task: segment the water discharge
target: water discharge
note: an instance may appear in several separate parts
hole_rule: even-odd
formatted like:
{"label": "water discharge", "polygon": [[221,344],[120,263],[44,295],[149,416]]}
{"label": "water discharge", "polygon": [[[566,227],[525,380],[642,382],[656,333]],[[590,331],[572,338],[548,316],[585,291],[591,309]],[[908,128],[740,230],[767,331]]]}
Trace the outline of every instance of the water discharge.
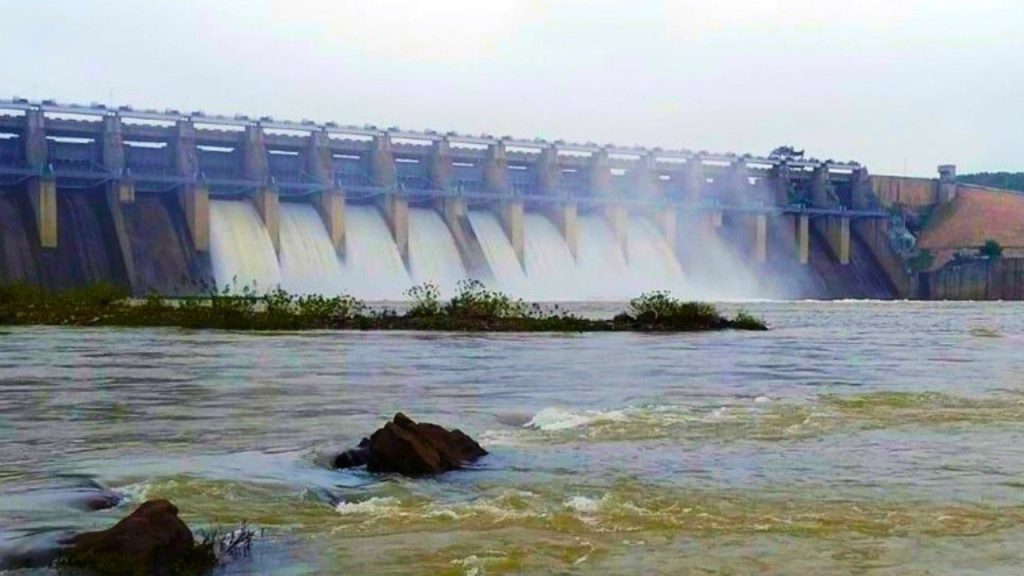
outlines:
{"label": "water discharge", "polygon": [[457,246],[447,226],[435,210],[424,208],[410,208],[408,213],[409,225],[409,258],[411,275],[415,284],[432,283],[438,286],[443,297],[449,297],[455,293],[460,282],[468,278]]}
{"label": "water discharge", "polygon": [[524,257],[526,274],[530,281],[533,298],[539,300],[579,300],[581,296],[582,280],[578,275],[574,259],[560,232],[552,222],[543,215],[527,212],[524,219]]}
{"label": "water discharge", "polygon": [[218,288],[228,288],[234,291],[241,291],[248,288],[258,292],[264,292],[277,288],[281,283],[281,272],[272,242],[268,233],[253,205],[246,201],[210,200],[210,250],[214,279]]}
{"label": "water discharge", "polygon": [[319,215],[313,205],[302,203],[281,203],[280,208],[280,226],[281,244],[280,265],[282,280],[282,288],[291,293],[307,294],[337,295],[347,290],[339,260],[325,228]]}
{"label": "water discharge", "polygon": [[468,215],[472,227],[479,241],[492,273],[496,287],[518,297],[529,298],[531,282],[527,277],[511,243],[505,233],[497,216],[490,211],[480,210],[469,210]]}
{"label": "water discharge", "polygon": [[[408,213],[408,259],[404,262],[381,210],[373,205],[350,204],[345,211],[346,240],[342,258],[337,257],[318,213],[311,205],[281,202],[281,252],[279,265],[268,236],[254,208],[248,202],[211,200],[211,251],[216,284],[240,290],[247,286],[262,291],[279,286],[293,293],[349,294],[365,300],[401,300],[410,286],[430,282],[438,285],[444,297],[452,295],[468,274],[457,244],[441,216],[433,209],[411,206]],[[540,213],[526,211],[523,222],[524,252],[521,264],[497,216],[488,210],[469,210],[469,219],[489,267],[491,287],[521,299],[543,301],[623,301],[648,291],[665,290],[682,297],[717,300],[744,299],[771,296],[750,267],[715,233],[681,243],[683,266],[651,218],[633,215],[628,219],[625,242],[620,244],[608,221],[598,214],[579,214],[577,253],[575,259],[560,231],[552,221]]]}
{"label": "water discharge", "polygon": [[342,271],[346,292],[355,297],[370,300],[401,300],[405,291],[413,284],[381,211],[376,206],[351,204],[345,210],[346,242],[344,264]]}
{"label": "water discharge", "polygon": [[617,240],[609,223],[602,216],[581,214],[578,218],[579,236],[577,266],[581,277],[586,279],[583,286],[584,297],[588,299],[608,299],[627,300],[637,295],[630,285],[631,275],[626,262],[626,255]]}

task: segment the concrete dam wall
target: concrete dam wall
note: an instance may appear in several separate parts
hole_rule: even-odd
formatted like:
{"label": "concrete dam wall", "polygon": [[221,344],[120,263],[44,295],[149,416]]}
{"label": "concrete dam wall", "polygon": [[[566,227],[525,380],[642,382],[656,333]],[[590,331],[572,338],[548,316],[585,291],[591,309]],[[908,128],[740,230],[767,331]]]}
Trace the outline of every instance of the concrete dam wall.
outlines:
{"label": "concrete dam wall", "polygon": [[296,293],[348,293],[368,300],[399,299],[410,286],[433,281],[447,295],[468,278],[529,300],[621,300],[655,289],[700,299],[896,297],[901,289],[878,259],[887,247],[876,236],[862,234],[863,224],[888,218],[877,206],[866,170],[858,165],[788,158],[725,155],[410,132],[188,115],[0,101],[0,282],[24,281],[58,290],[101,280],[126,287],[136,294],[197,294],[217,287],[260,292],[279,287]]}

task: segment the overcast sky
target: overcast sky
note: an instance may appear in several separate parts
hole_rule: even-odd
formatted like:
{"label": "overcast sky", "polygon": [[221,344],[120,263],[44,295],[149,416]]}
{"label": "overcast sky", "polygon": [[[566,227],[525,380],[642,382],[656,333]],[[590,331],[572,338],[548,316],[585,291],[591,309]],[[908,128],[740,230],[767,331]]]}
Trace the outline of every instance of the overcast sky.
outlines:
{"label": "overcast sky", "polygon": [[961,172],[1005,169],[1024,170],[1024,0],[684,0],[668,1],[412,0],[163,1],[0,0],[0,95],[182,109],[425,129],[715,151],[765,153],[780,144],[794,144],[816,157],[863,161],[874,173],[933,175],[937,163],[957,163]]}

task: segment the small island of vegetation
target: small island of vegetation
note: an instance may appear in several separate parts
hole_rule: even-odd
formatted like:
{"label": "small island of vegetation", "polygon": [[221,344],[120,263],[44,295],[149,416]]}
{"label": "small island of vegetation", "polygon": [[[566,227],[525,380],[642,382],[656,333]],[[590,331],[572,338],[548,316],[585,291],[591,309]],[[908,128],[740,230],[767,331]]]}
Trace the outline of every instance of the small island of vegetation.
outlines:
{"label": "small island of vegetation", "polygon": [[712,304],[681,301],[664,292],[646,293],[632,300],[625,311],[609,319],[585,318],[568,312],[559,306],[528,303],[485,288],[478,280],[461,283],[458,293],[448,301],[441,300],[439,288],[431,284],[418,285],[407,292],[412,304],[402,314],[390,307],[372,307],[350,296],[293,295],[279,289],[261,296],[246,289],[239,295],[222,289],[201,297],[170,299],[155,295],[142,299],[133,299],[117,287],[101,284],[59,292],[48,292],[36,287],[20,284],[0,285],[0,325],[49,325],[147,327],[177,327],[195,329],[259,330],[308,330],[313,329],[528,332],[594,332],[601,331],[688,332],[730,329],[767,330],[762,320],[742,311],[732,318],[724,317]]}

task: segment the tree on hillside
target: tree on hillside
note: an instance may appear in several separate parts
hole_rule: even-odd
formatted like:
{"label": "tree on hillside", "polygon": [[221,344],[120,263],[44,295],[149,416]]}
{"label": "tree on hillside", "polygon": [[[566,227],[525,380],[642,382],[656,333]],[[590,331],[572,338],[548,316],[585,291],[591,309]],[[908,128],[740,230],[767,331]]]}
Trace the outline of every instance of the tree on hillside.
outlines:
{"label": "tree on hillside", "polygon": [[792,146],[787,145],[775,148],[770,154],[769,157],[774,157],[788,159],[804,159],[804,150],[797,150]]}
{"label": "tree on hillside", "polygon": [[911,270],[916,273],[929,271],[934,264],[935,260],[933,253],[927,249],[920,249],[912,257],[908,259],[907,263]]}
{"label": "tree on hillside", "polygon": [[979,255],[989,258],[998,258],[1002,256],[1003,252],[1002,246],[996,241],[988,238],[979,250]]}
{"label": "tree on hillside", "polygon": [[1024,172],[982,172],[980,173],[957,175],[957,181],[966,184],[973,184],[988,187],[1019,191],[1024,191]]}

